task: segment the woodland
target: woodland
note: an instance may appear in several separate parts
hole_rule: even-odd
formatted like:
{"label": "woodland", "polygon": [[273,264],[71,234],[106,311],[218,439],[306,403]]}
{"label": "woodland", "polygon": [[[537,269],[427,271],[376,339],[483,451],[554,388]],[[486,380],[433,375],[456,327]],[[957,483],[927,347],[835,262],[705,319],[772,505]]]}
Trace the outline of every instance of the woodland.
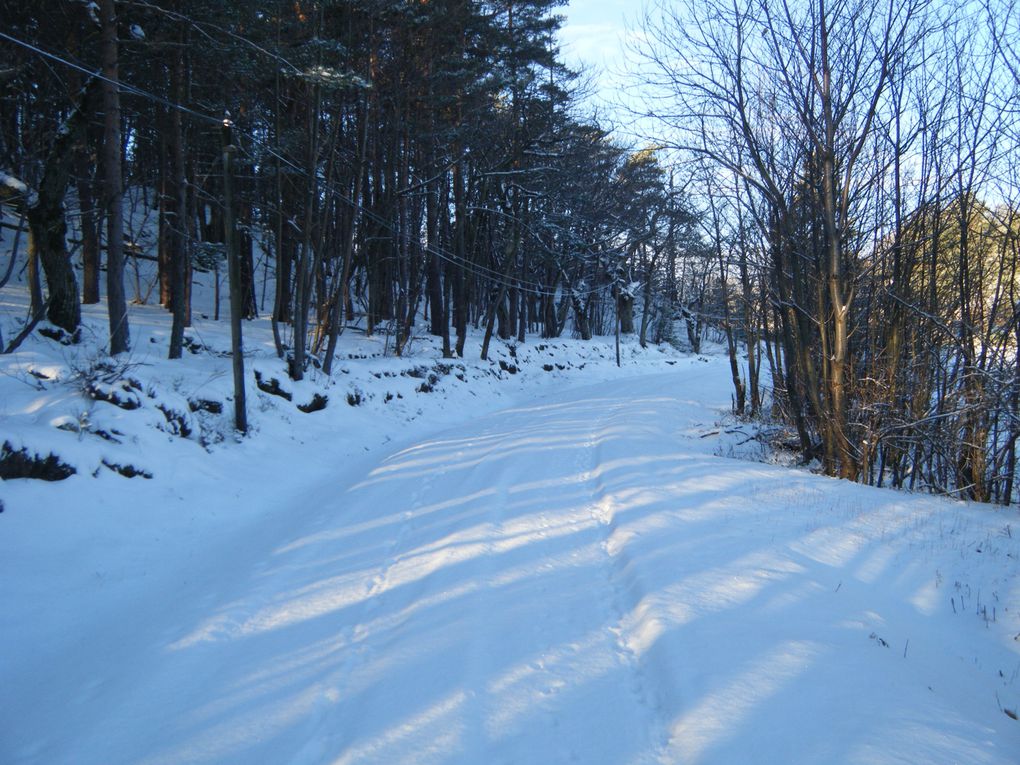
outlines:
{"label": "woodland", "polygon": [[[342,332],[387,333],[398,357],[421,326],[441,340],[444,358],[464,357],[469,326],[483,330],[482,359],[494,338],[524,343],[537,338],[633,334],[644,344],[681,341],[696,350],[711,327],[729,355],[734,413],[783,425],[779,440],[829,476],[1004,504],[1015,500],[1020,400],[1020,14],[1009,0],[956,4],[919,0],[687,0],[654,3],[636,32],[629,67],[633,97],[622,107],[647,135],[624,142],[587,99],[593,81],[565,66],[557,46],[560,0],[332,0],[285,2],[182,0],[4,1],[0,2],[0,233],[9,257],[0,287],[10,289],[22,273],[32,301],[21,333],[0,340],[6,354],[36,330],[75,343],[83,304],[107,303],[111,356],[131,348],[127,301],[162,304],[172,328],[166,354],[180,359],[191,317],[191,285],[196,272],[230,273],[221,319],[233,321],[235,370],[242,363],[243,321],[269,314],[277,353],[296,382],[313,366],[329,375]],[[143,260],[158,267],[158,294],[130,293],[132,266]],[[154,222],[155,245],[139,245],[139,220]]]}

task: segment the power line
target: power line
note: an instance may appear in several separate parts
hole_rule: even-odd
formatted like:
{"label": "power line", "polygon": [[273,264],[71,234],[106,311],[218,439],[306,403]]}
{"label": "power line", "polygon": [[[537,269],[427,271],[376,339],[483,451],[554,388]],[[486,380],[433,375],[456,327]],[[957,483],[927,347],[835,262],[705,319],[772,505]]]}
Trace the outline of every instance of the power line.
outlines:
{"label": "power line", "polygon": [[[19,46],[47,59],[60,63],[104,82],[114,85],[126,93],[157,103],[167,108],[179,111],[211,124],[223,125],[224,117],[214,117],[140,88],[124,81],[107,78],[100,70],[95,70],[0,31],[0,38]],[[436,255],[442,260],[507,288],[517,287],[539,296],[556,297],[558,293],[548,291],[543,284],[522,279],[506,280],[500,271],[457,258],[455,254],[437,247],[425,245],[422,249],[424,253]],[[306,178],[311,178],[312,174],[283,155],[249,131],[238,128],[239,132],[267,154],[285,164],[298,174]],[[350,205],[366,218],[375,222],[394,235],[403,235],[391,221],[355,202],[340,192],[334,192],[336,197]],[[595,288],[573,294],[578,297],[585,297],[600,292],[604,288]]]}
{"label": "power line", "polygon": [[103,75],[100,70],[94,70],[50,52],[0,31],[0,38],[27,49],[46,58],[63,64],[104,82],[115,85],[125,92],[159,103],[164,106],[216,124],[222,124],[222,118],[216,118],[196,111],[120,80],[114,80]]}

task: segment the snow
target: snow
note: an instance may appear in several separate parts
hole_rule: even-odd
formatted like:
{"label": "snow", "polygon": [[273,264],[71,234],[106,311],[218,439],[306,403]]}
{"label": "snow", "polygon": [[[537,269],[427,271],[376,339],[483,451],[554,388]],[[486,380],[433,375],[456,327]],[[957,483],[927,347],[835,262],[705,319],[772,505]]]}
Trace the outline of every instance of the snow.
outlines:
{"label": "snow", "polygon": [[1,170],[0,171],[0,185],[4,186],[14,193],[24,195],[28,194],[28,187],[23,181]]}
{"label": "snow", "polygon": [[[443,361],[432,338],[415,338],[410,359],[389,356],[386,339],[345,332],[334,379],[287,380],[264,320],[245,325],[249,380],[275,378],[291,400],[249,387],[250,436],[232,434],[227,323],[197,318],[184,360],[167,362],[168,314],[151,306],[131,306],[133,349],[105,378],[96,352],[34,338],[0,362],[0,440],[42,455],[53,452],[78,472],[54,484],[23,479],[0,482],[0,763],[28,763],[848,763],[1017,763],[1020,725],[1005,712],[1020,708],[1020,549],[1016,511],[868,488],[750,459],[729,408],[728,363],[625,342],[623,368],[615,368],[611,340],[495,343],[493,363],[476,361],[480,337],[469,338],[469,359]],[[0,292],[4,338],[26,311],[24,292]],[[102,306],[85,308],[86,337],[103,338]],[[329,397],[327,409],[307,414],[296,409],[319,391]],[[150,472],[129,480],[103,462]],[[202,400],[223,404],[222,413],[190,409]],[[138,404],[128,411],[101,399],[112,395]]]}
{"label": "snow", "polygon": [[80,0],[81,4],[84,5],[91,21],[98,25],[100,24],[100,11],[98,3],[93,0]]}
{"label": "snow", "polygon": [[6,193],[0,195],[7,198],[5,202],[13,201],[18,196],[22,197],[22,203],[27,207],[32,207],[37,203],[38,199],[37,193],[33,190],[22,180],[0,169],[0,187],[6,188]]}

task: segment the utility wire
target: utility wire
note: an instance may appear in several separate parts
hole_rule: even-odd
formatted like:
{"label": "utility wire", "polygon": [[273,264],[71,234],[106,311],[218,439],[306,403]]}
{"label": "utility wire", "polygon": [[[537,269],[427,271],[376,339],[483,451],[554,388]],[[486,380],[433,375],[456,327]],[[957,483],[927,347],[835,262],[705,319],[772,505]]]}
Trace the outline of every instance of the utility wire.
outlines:
{"label": "utility wire", "polygon": [[[211,124],[223,125],[225,118],[212,116],[150,92],[121,80],[114,80],[103,75],[101,71],[94,70],[1,31],[0,38],[26,49],[40,56],[77,70],[99,80],[116,86],[124,92],[159,104],[167,108],[176,110]],[[543,284],[522,279],[506,280],[500,271],[459,259],[452,253],[441,248],[426,245],[422,249],[424,253],[433,254],[442,260],[507,288],[519,287],[532,294],[547,297],[557,297],[559,293],[547,290]],[[254,133],[235,127],[235,129],[267,154],[305,178],[311,178],[311,173],[276,151],[266,142],[260,139]],[[357,209],[366,218],[372,220],[391,233],[398,236],[402,235],[390,221],[359,204],[340,192],[334,192],[337,198]],[[571,291],[575,297],[585,297],[601,292],[605,288],[595,288],[583,291]]]}

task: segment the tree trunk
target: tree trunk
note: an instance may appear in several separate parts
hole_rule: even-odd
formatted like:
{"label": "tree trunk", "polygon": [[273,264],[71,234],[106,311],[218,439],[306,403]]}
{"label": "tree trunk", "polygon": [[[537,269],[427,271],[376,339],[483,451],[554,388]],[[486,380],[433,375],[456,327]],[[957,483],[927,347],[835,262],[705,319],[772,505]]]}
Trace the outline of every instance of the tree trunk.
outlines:
{"label": "tree trunk", "polygon": [[120,100],[119,96],[117,23],[114,0],[101,0],[101,21],[104,127],[103,166],[107,216],[107,294],[111,356],[128,350],[129,332],[125,293],[123,281],[124,260],[123,251],[124,228],[123,223],[123,194],[121,160]]}
{"label": "tree trunk", "polygon": [[[78,105],[57,137],[46,162],[36,201],[26,210],[29,229],[29,280],[38,285],[38,264],[42,266],[49,294],[48,321],[74,335],[80,324],[80,306],[77,284],[66,246],[66,222],[63,202],[68,184],[76,145],[84,138],[87,122],[87,117],[100,85],[99,79],[92,79],[87,86]],[[33,316],[42,308],[42,299],[33,288]]]}
{"label": "tree trunk", "polygon": [[[187,231],[187,188],[182,114],[179,109],[172,109],[169,118],[169,159],[166,180],[167,193],[164,197],[165,218],[168,229],[168,294],[172,320],[168,358],[173,359],[182,358],[184,331],[187,322],[189,246]],[[171,65],[171,80],[175,101],[183,104],[185,71],[183,55],[177,55]]]}
{"label": "tree trunk", "polygon": [[100,246],[95,201],[93,178],[93,165],[87,149],[77,151],[77,186],[80,214],[82,242],[83,283],[82,290],[82,304],[97,304],[100,299]]}
{"label": "tree trunk", "polygon": [[318,161],[318,138],[320,95],[320,88],[317,84],[313,88],[312,100],[308,105],[307,121],[308,161],[307,169],[308,179],[301,247],[295,278],[295,308],[293,324],[294,332],[294,354],[290,372],[293,380],[298,381],[303,379],[306,360],[306,350],[311,281],[314,270],[310,261],[316,256],[312,251],[313,246],[312,231],[318,196],[317,171]]}
{"label": "tree trunk", "polygon": [[628,292],[619,288],[618,292],[617,309],[619,319],[620,331],[624,334],[632,334],[635,332],[634,315],[634,297]]}
{"label": "tree trunk", "polygon": [[427,189],[426,232],[428,267],[428,291],[430,311],[430,335],[442,337],[447,320],[444,308],[441,260],[439,250],[438,190]]}
{"label": "tree trunk", "polygon": [[330,315],[329,338],[323,370],[328,376],[331,372],[332,364],[347,309],[350,302],[349,283],[353,260],[355,237],[361,211],[367,157],[369,112],[367,102],[359,112],[358,151],[356,158],[348,223],[344,238],[341,270],[335,290],[334,301]]}
{"label": "tree trunk", "polygon": [[519,228],[515,225],[511,236],[506,245],[504,256],[505,260],[497,290],[499,295],[490,303],[486,320],[486,326],[481,355],[481,360],[487,360],[489,347],[493,333],[497,312],[505,299],[507,291],[507,283],[513,266],[516,260],[516,255],[519,244]]}
{"label": "tree trunk", "polygon": [[224,120],[222,132],[223,136],[222,158],[224,178],[223,177],[224,243],[227,257],[230,299],[231,340],[234,399],[235,429],[243,434],[247,432],[242,329],[242,313],[243,307],[241,277],[239,260],[234,241],[234,233],[232,158],[236,149],[233,145],[230,118]]}
{"label": "tree trunk", "polygon": [[467,253],[466,241],[467,211],[462,166],[458,161],[453,170],[454,208],[455,212],[454,233],[454,282],[453,291],[454,319],[456,335],[455,349],[458,357],[463,358],[466,340],[469,307],[465,274],[465,265]]}

